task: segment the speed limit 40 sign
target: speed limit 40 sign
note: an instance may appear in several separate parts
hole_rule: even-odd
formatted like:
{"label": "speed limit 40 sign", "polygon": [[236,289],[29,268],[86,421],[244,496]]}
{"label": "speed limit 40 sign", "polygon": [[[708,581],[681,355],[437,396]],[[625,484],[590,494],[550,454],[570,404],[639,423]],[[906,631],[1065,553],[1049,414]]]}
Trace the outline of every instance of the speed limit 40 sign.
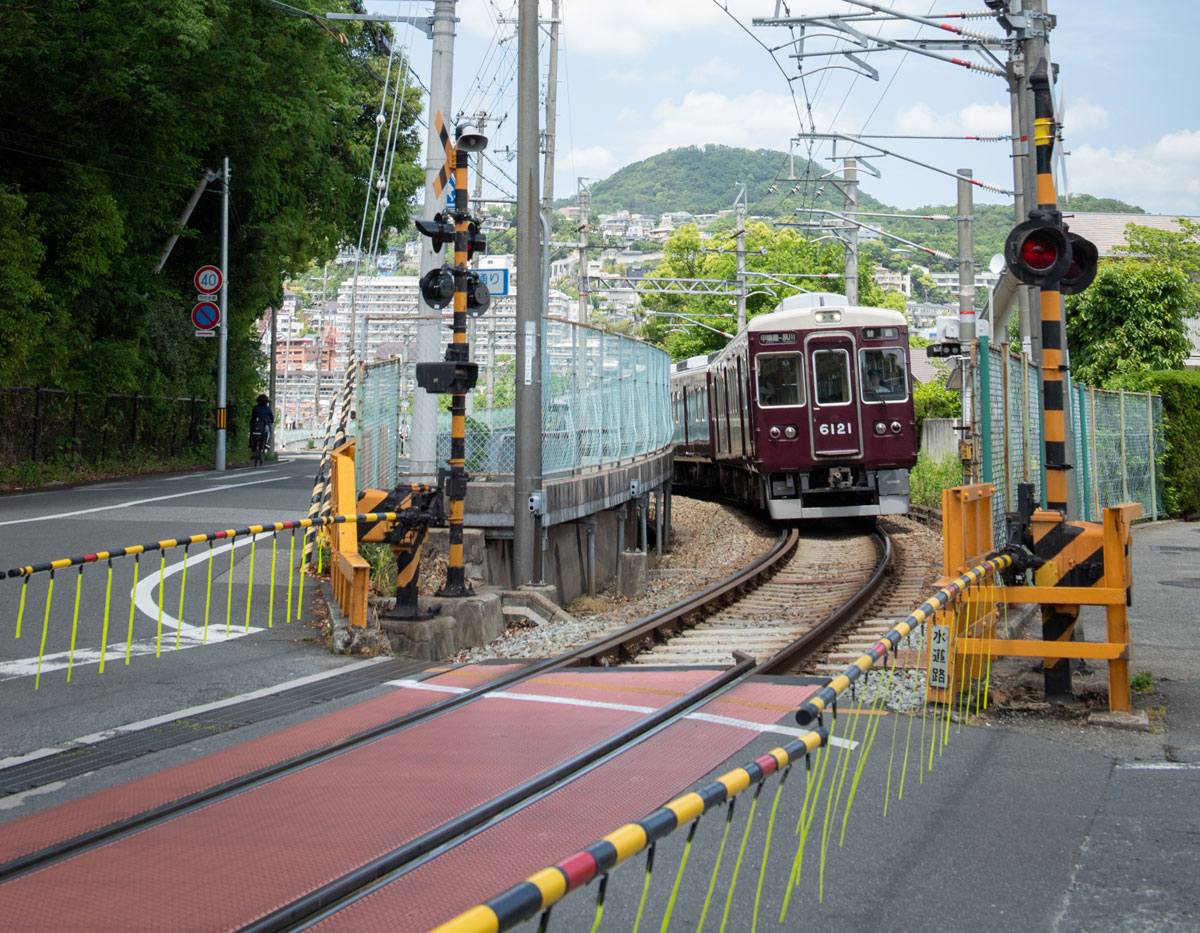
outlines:
{"label": "speed limit 40 sign", "polygon": [[214,294],[220,290],[222,283],[222,273],[218,267],[211,265],[206,265],[199,268],[194,275],[194,284],[197,291],[202,294]]}

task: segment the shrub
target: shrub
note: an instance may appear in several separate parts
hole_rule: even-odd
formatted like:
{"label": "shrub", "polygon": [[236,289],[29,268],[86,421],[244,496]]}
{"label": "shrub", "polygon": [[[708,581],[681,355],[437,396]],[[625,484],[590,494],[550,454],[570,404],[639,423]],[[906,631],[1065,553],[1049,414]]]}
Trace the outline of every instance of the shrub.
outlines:
{"label": "shrub", "polygon": [[934,460],[924,451],[919,451],[917,462],[910,476],[910,496],[913,504],[929,507],[940,508],[944,489],[962,485],[962,467],[960,462],[954,455],[948,455],[939,460]]}
{"label": "shrub", "polygon": [[913,399],[916,421],[917,436],[920,437],[922,423],[926,417],[939,418],[957,418],[961,416],[961,397],[959,393],[948,389],[939,381],[933,381],[926,383],[915,383]]}

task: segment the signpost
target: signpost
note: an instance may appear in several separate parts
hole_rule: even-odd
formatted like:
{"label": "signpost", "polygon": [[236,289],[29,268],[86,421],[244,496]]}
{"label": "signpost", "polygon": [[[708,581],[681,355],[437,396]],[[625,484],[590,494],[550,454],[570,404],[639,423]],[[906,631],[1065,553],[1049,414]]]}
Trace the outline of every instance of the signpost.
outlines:
{"label": "signpost", "polygon": [[217,293],[220,289],[223,282],[223,277],[220,269],[212,265],[206,265],[199,268],[194,275],[194,284],[197,291],[205,296]]}
{"label": "signpost", "polygon": [[216,336],[214,332],[221,320],[221,314],[219,306],[211,300],[203,300],[195,305],[191,313],[191,318],[196,330],[196,337],[209,337]]}

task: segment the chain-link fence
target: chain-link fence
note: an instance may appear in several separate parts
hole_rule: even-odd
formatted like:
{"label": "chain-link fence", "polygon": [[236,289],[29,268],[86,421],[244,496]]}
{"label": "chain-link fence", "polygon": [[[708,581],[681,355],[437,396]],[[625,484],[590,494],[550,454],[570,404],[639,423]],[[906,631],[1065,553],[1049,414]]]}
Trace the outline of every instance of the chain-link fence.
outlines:
{"label": "chain-link fence", "polygon": [[[542,473],[547,477],[562,475],[662,449],[670,443],[672,425],[669,394],[670,359],[664,351],[637,339],[558,319],[542,319]],[[396,358],[364,364],[357,398],[356,461],[360,487],[391,488],[400,476],[407,476],[415,370],[413,362]],[[511,478],[515,459],[515,382],[511,354],[489,355],[495,366],[489,374],[481,364],[480,384],[474,391],[465,429],[466,468],[470,474]],[[436,453],[439,464],[449,459],[452,418],[447,410],[438,415]]]}
{"label": "chain-link fence", "polygon": [[[1072,476],[1076,489],[1079,519],[1098,522],[1104,507],[1128,501],[1141,502],[1144,517],[1157,518],[1164,512],[1162,460],[1165,450],[1161,398],[1152,394],[1102,390],[1070,382],[1069,376],[1064,387],[1073,428],[1074,450]],[[1004,512],[1017,509],[1017,484],[1028,481],[1043,490],[1041,412],[1041,372],[1025,355],[1003,347],[987,349],[987,367],[975,365],[976,419],[974,434],[981,439],[981,480],[994,483],[993,516],[997,536],[1003,536]]]}
{"label": "chain-link fence", "polygon": [[163,456],[172,456],[213,443],[212,403],[204,399],[115,394],[111,395],[37,387],[4,387],[0,389],[0,465],[11,466],[24,462],[97,463],[115,457],[124,457],[138,451]]}

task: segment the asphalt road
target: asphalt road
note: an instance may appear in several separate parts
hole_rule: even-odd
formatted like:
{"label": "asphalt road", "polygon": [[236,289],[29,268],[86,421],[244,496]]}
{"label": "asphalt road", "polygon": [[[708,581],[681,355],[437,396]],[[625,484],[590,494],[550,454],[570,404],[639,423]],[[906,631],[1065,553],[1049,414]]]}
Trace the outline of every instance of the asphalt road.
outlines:
{"label": "asphalt road", "polygon": [[[291,534],[281,534],[275,542],[270,535],[255,542],[253,586],[250,582],[251,547],[247,536],[232,550],[224,543],[191,546],[184,587],[182,548],[167,552],[164,566],[159,551],[142,555],[132,616],[133,558],[114,560],[110,596],[105,562],[85,566],[75,623],[76,569],[58,570],[47,615],[48,574],[31,577],[21,614],[22,578],[0,579],[0,708],[14,713],[0,717],[0,763],[78,738],[354,663],[331,655],[309,640],[316,632],[306,627],[313,588],[309,580],[298,622],[299,584],[293,576],[291,622],[286,622]],[[0,573],[15,567],[171,538],[306,516],[317,462],[313,455],[289,456],[256,469],[146,476],[0,496]],[[98,671],[107,597],[109,601],[105,672]],[[273,550],[277,585],[270,586]],[[67,678],[74,629],[74,660]]]}

